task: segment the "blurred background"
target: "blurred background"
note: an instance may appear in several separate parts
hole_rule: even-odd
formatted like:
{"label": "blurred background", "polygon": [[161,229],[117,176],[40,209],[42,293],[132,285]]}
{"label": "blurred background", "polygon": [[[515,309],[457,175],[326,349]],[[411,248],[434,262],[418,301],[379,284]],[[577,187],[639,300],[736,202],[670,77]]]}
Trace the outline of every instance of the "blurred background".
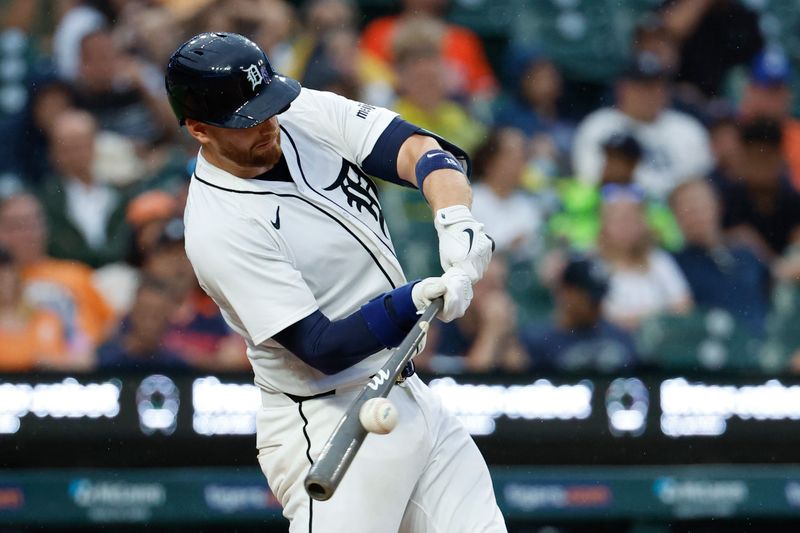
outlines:
{"label": "blurred background", "polygon": [[[385,107],[467,149],[474,161],[474,213],[497,242],[498,250],[465,318],[433,329],[417,367],[451,410],[463,419],[491,466],[498,499],[513,533],[800,531],[800,111],[800,6],[793,0],[0,0],[0,531],[286,531],[279,507],[256,465],[254,414],[259,404],[243,345],[198,286],[183,249],[182,211],[198,148],[172,117],[162,80],[168,56],[182,42],[202,30],[242,32],[264,48],[276,69],[310,87]],[[409,280],[439,273],[436,233],[420,193],[379,182],[383,209]]]}

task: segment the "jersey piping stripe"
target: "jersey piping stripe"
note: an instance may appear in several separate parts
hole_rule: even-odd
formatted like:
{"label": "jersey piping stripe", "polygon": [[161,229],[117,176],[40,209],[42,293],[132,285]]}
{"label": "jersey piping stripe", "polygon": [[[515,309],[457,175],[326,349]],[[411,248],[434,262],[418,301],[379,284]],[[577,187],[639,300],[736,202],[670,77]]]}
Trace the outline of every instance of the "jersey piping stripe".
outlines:
{"label": "jersey piping stripe", "polygon": [[335,222],[354,238],[364,249],[369,255],[373,261],[383,274],[389,283],[393,290],[396,286],[389,275],[369,248],[348,228],[340,221],[323,209],[298,195],[283,193],[278,193],[267,191],[245,191],[227,188],[219,186],[202,179],[196,173],[192,176],[200,182],[213,188],[229,192],[241,194],[262,195],[268,195],[293,198],[297,199],[306,203],[326,216]]}
{"label": "jersey piping stripe", "polygon": [[[303,434],[307,444],[306,455],[311,467],[313,465],[313,461],[310,454],[311,446],[310,438],[307,430],[308,420],[305,416],[302,409],[302,401],[297,404],[298,406],[299,413],[304,423],[302,428]],[[313,517],[313,499],[309,494],[309,525],[308,532],[312,533]]]}
{"label": "jersey piping stripe", "polygon": [[[333,203],[339,207],[344,209],[335,202],[312,187],[306,178],[300,160],[299,151],[293,139],[287,130],[283,126],[279,126],[281,130],[285,133],[291,144],[296,156],[297,164],[304,182],[309,188],[320,196]],[[397,257],[394,250],[383,241],[378,234],[359,220],[359,222],[375,235],[379,242],[397,259]]]}

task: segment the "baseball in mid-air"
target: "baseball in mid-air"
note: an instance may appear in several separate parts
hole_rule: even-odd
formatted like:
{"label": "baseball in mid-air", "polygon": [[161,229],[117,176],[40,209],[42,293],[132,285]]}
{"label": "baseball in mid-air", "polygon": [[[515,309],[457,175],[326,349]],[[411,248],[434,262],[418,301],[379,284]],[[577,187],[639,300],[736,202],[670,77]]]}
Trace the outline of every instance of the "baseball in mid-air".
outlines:
{"label": "baseball in mid-air", "polygon": [[398,416],[397,409],[391,401],[382,397],[371,399],[364,403],[359,412],[359,420],[366,431],[382,435],[390,432],[396,427],[398,420]]}

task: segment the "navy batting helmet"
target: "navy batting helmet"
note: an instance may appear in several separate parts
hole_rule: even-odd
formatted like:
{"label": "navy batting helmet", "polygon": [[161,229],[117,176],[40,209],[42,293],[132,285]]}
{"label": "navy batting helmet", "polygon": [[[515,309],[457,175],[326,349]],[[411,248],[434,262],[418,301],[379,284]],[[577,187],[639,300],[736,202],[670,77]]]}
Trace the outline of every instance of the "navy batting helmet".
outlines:
{"label": "navy batting helmet", "polygon": [[179,47],[169,59],[165,80],[169,101],[181,125],[189,118],[213,125],[228,128],[246,128],[254,126],[285,110],[300,93],[300,84],[295,80],[275,73],[262,49],[247,38],[233,33],[201,33]]}

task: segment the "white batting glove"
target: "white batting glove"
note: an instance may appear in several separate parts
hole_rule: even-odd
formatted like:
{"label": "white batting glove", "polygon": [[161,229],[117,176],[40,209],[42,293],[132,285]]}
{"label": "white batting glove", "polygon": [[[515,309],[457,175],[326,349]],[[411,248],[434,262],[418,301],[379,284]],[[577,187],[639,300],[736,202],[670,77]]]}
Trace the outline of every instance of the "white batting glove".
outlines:
{"label": "white batting glove", "polygon": [[493,248],[493,242],[483,231],[483,225],[476,221],[467,207],[462,205],[457,205],[438,210],[435,216],[434,224],[438,234],[440,262],[445,273],[453,266],[461,268],[467,275],[473,284],[482,278],[491,259]]}
{"label": "white batting glove", "polygon": [[450,322],[463,316],[471,301],[473,295],[471,279],[459,267],[452,267],[440,277],[433,277],[427,278],[414,285],[412,292],[412,300],[420,313],[428,307],[433,299],[443,296],[444,302],[443,308],[437,317],[444,322]]}

